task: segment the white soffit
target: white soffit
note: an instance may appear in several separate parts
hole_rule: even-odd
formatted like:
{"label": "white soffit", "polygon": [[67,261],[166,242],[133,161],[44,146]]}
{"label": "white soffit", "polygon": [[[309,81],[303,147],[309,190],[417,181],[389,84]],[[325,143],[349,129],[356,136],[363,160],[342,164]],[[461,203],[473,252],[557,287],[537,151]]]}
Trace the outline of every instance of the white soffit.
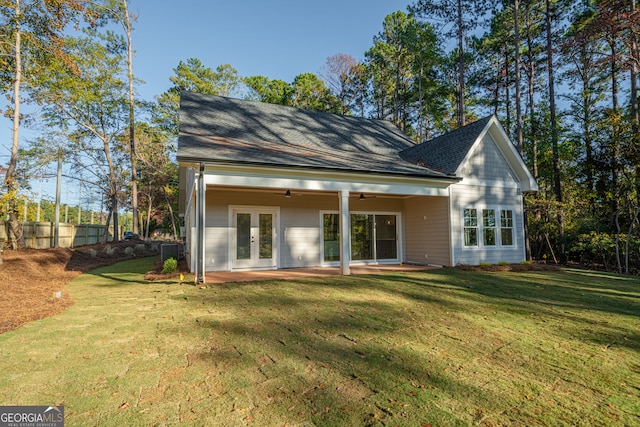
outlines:
{"label": "white soffit", "polygon": [[448,187],[457,180],[442,180],[429,178],[380,175],[354,174],[284,169],[253,168],[244,166],[228,165],[209,165],[205,170],[205,181],[206,185],[281,189],[286,188],[314,191],[334,191],[367,192],[385,194],[448,196]]}

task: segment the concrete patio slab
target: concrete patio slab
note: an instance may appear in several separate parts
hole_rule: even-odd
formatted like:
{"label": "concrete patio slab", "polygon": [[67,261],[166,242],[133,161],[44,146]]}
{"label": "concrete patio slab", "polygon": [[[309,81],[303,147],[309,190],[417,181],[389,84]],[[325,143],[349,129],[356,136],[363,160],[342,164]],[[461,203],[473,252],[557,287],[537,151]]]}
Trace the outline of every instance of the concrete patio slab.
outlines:
{"label": "concrete patio slab", "polygon": [[[206,283],[248,282],[253,281],[276,280],[287,280],[311,277],[323,277],[340,275],[340,267],[317,267],[315,268],[298,268],[271,270],[259,270],[223,272],[208,272],[205,277]],[[399,264],[395,265],[380,265],[352,266],[350,269],[352,275],[380,274],[398,271],[422,271],[436,269],[440,267],[420,265],[414,265]]]}

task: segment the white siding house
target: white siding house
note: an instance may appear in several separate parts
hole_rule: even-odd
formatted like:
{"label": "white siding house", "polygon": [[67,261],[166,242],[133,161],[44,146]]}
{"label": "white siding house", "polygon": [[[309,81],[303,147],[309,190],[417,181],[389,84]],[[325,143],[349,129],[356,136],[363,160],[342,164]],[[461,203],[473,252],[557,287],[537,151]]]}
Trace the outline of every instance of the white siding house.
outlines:
{"label": "white siding house", "polygon": [[[464,177],[462,181],[451,186],[451,197],[452,235],[454,251],[453,256],[453,264],[464,264],[477,265],[481,263],[495,264],[501,262],[517,263],[525,258],[522,191],[517,178],[492,137],[487,133],[470,154],[468,161],[464,163],[460,169],[460,175]],[[468,237],[470,232],[476,233],[476,240],[465,241],[465,228]],[[465,225],[465,210],[467,214],[467,222]],[[475,209],[475,223],[472,214]]]}
{"label": "white siding house", "polygon": [[455,265],[522,261],[525,257],[524,244],[522,192],[537,191],[537,185],[495,117],[489,117],[417,146],[388,122],[321,113],[262,103],[184,92],[181,97],[180,130],[178,149],[181,183],[180,215],[184,217],[184,234],[188,259],[199,280],[204,281],[206,272],[257,269],[339,266],[343,274],[349,274],[349,266],[363,264],[406,263],[447,266]]}

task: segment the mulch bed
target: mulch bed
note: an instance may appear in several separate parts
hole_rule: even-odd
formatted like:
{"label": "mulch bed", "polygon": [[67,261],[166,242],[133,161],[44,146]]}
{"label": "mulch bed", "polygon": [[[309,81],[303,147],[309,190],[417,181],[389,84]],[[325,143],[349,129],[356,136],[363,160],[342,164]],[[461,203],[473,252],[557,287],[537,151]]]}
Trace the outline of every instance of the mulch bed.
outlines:
{"label": "mulch bed", "polygon": [[[68,282],[79,275],[97,268],[107,266],[134,257],[142,257],[158,255],[161,242],[146,243],[138,240],[132,240],[112,243],[89,245],[76,248],[5,250],[2,254],[2,264],[0,264],[0,333],[15,329],[28,322],[48,317],[63,311],[74,303],[64,286]],[[155,280],[161,278],[162,264],[157,265],[149,275],[155,275]],[[176,274],[189,271],[186,263],[182,261]]]}
{"label": "mulch bed", "polygon": [[186,260],[183,258],[178,261],[178,265],[177,269],[173,272],[169,273],[162,273],[163,268],[164,264],[160,259],[154,263],[154,269],[150,271],[145,274],[144,279],[148,281],[153,281],[164,280],[174,278],[180,276],[180,274],[186,275],[189,271],[189,266]]}
{"label": "mulch bed", "polygon": [[511,271],[515,272],[538,271],[557,271],[563,266],[555,264],[535,263],[524,263],[522,264],[495,264],[474,266],[468,265],[458,265],[456,268],[467,271],[483,271],[496,272]]}

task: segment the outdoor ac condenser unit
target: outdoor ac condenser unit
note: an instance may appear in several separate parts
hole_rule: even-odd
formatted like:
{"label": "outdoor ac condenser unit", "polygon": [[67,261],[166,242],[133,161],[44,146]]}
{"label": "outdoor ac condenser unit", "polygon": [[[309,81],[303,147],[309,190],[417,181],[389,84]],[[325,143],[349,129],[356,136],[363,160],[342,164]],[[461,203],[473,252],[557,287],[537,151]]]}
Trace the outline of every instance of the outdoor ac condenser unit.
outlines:
{"label": "outdoor ac condenser unit", "polygon": [[164,263],[168,258],[173,258],[177,260],[179,259],[179,247],[178,243],[163,243],[160,247],[160,251],[161,259]]}

